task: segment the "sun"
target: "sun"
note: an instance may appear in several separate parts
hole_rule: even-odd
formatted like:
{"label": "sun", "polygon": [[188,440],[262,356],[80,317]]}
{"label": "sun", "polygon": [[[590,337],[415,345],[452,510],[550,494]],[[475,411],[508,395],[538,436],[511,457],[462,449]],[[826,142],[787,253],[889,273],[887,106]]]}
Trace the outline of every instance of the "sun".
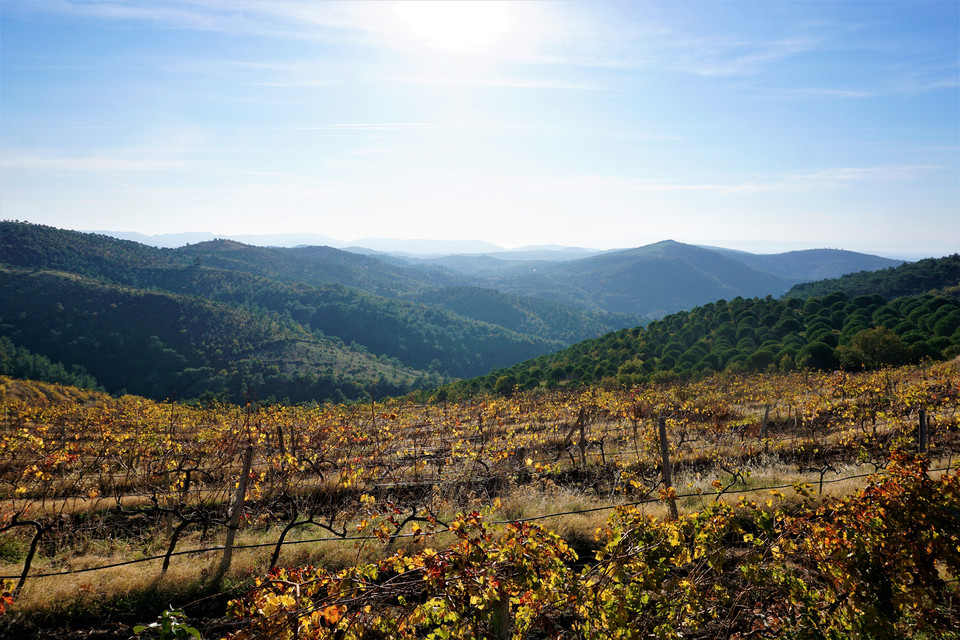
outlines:
{"label": "sun", "polygon": [[393,5],[403,34],[406,38],[426,47],[457,52],[474,52],[487,50],[503,41],[514,25],[510,3],[487,0],[414,0],[399,2]]}

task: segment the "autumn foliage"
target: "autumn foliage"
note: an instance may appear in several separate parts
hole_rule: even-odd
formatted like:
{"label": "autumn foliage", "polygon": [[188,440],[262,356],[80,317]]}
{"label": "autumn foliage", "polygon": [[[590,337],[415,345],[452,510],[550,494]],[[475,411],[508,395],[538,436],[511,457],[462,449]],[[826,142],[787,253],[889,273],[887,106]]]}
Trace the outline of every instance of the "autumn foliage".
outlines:
{"label": "autumn foliage", "polygon": [[[2,379],[2,437],[0,441],[0,542],[24,552],[1,558],[8,582],[2,605],[9,611],[25,583],[58,579],[35,574],[62,570],[57,558],[72,557],[72,566],[96,566],[102,559],[81,557],[82,549],[126,538],[157,551],[138,570],[162,578],[174,553],[188,552],[198,582],[218,554],[232,514],[245,450],[254,450],[238,530],[267,540],[269,560],[245,568],[261,578],[230,606],[237,627],[232,638],[524,638],[771,637],[830,638],[937,637],[958,624],[958,478],[949,461],[957,448],[960,372],[950,364],[855,373],[799,373],[717,377],[680,384],[520,394],[425,404],[399,399],[374,404],[286,406],[160,403]],[[524,505],[523,496],[535,494],[547,500],[574,494],[613,514],[593,534],[566,539],[556,534],[560,504]],[[285,543],[305,530],[331,544],[356,549],[356,564],[292,567]],[[663,417],[677,485],[663,486],[657,424]],[[840,468],[860,490],[841,500],[820,495]],[[921,409],[933,434],[928,457],[914,457]],[[786,488],[754,480],[750,474],[776,464]],[[659,501],[675,495],[680,505],[680,518],[663,519]],[[381,550],[360,560],[360,548]]]}
{"label": "autumn foliage", "polygon": [[400,553],[379,563],[331,573],[321,569],[275,570],[233,605],[233,613],[251,624],[229,638],[534,638],[709,638],[713,637],[900,638],[922,633],[939,634],[960,624],[955,575],[960,575],[960,478],[955,472],[932,478],[922,458],[899,453],[892,456],[887,471],[874,477],[866,488],[850,498],[816,505],[805,502],[786,507],[775,495],[767,506],[745,501],[733,506],[715,502],[706,509],[671,521],[645,517],[633,508],[619,508],[596,537],[602,548],[595,560],[578,569],[576,554],[551,531],[523,522],[492,528],[476,513],[461,516],[449,525],[459,541],[441,552],[428,547],[412,556]]}

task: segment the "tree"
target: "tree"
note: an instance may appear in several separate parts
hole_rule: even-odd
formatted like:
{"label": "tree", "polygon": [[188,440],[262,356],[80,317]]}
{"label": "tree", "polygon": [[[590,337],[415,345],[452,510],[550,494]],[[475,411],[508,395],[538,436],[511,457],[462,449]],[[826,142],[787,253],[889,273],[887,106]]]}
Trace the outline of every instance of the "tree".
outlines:
{"label": "tree", "polygon": [[914,358],[910,348],[904,344],[898,336],[886,327],[881,326],[871,329],[865,329],[858,332],[852,337],[848,345],[838,347],[837,352],[842,367],[849,370],[874,369],[887,365],[898,366],[909,362]]}
{"label": "tree", "polygon": [[512,393],[517,384],[517,381],[515,377],[511,372],[496,379],[494,390],[498,393],[503,394]]}
{"label": "tree", "polygon": [[822,342],[814,342],[804,347],[799,353],[797,359],[797,366],[802,369],[832,370],[837,368],[839,363],[832,347]]}
{"label": "tree", "polygon": [[753,371],[764,371],[776,362],[776,354],[772,351],[768,349],[760,349],[747,356],[745,363],[746,368]]}

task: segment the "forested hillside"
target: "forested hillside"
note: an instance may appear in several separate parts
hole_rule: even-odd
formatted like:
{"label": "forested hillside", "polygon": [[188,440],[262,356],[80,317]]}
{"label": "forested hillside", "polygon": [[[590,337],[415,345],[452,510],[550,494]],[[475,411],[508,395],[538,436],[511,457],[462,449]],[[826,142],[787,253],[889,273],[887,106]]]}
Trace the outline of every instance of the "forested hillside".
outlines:
{"label": "forested hillside", "polygon": [[794,282],[759,270],[711,250],[669,241],[665,241],[635,249],[607,253],[575,261],[538,266],[527,273],[514,277],[489,279],[496,287],[514,293],[555,300],[567,304],[618,312],[639,314],[654,318],[712,300],[744,296],[781,295]]}
{"label": "forested hillside", "polygon": [[[174,394],[186,398],[209,392],[239,400],[248,386],[263,396],[297,399],[357,398],[368,392],[383,395],[440,383],[444,378],[474,376],[639,322],[638,317],[574,309],[556,303],[467,288],[481,303],[465,301],[456,288],[436,288],[450,279],[439,269],[396,268],[374,259],[324,247],[285,249],[254,247],[219,240],[176,249],[158,249],[123,240],[29,224],[0,222],[0,262],[8,265],[0,332],[12,346],[49,361],[34,360],[33,371],[52,373],[54,364],[92,376],[110,392],[128,390],[159,399]],[[197,349],[184,341],[210,341],[193,333],[211,329],[177,325],[179,315],[143,304],[144,321],[116,314],[113,298],[120,295],[155,302],[160,299],[202,308],[223,320],[210,320],[209,325],[235,326],[237,341],[268,319],[292,334],[271,339],[276,344],[295,337],[298,348],[274,348],[264,356],[252,344],[240,349]],[[62,327],[56,306],[97,319],[95,323],[70,321]],[[78,302],[79,291],[88,289],[99,292]],[[109,368],[104,364],[126,358],[129,362]],[[67,381],[59,371],[50,381]],[[374,294],[371,289],[387,292],[391,297]],[[145,372],[152,360],[157,371]],[[29,359],[18,350],[18,362]],[[247,328],[238,316],[254,324]]]}
{"label": "forested hillside", "polygon": [[201,267],[157,272],[155,285],[163,289],[280,313],[312,331],[339,338],[347,343],[355,343],[374,353],[397,359],[409,367],[460,377],[488,371],[496,362],[533,356],[559,349],[569,343],[522,334],[496,325],[478,321],[432,306],[378,296],[338,284],[317,286],[279,283],[274,280],[246,273]]}
{"label": "forested hillside", "polygon": [[710,248],[743,263],[775,275],[796,281],[807,281],[836,278],[850,273],[868,270],[873,271],[902,265],[904,261],[855,252],[835,249],[812,249],[792,251],[776,254],[757,254],[712,247]]}
{"label": "forested hillside", "polygon": [[361,398],[372,390],[379,395],[404,392],[414,386],[418,372],[343,344],[340,340],[315,336],[288,317],[254,307],[240,307],[172,293],[129,288],[81,276],[55,272],[0,268],[0,331],[15,345],[89,374],[108,391],[134,393],[153,398],[215,396],[241,401],[249,394],[293,401]]}
{"label": "forested hillside", "polygon": [[855,296],[867,294],[879,294],[888,299],[935,290],[960,295],[960,254],[955,254],[937,259],[929,258],[877,271],[862,271],[848,274],[833,280],[823,280],[795,285],[785,296],[805,299],[811,296],[822,296],[834,291],[840,291],[849,296]]}
{"label": "forested hillside", "polygon": [[411,296],[413,300],[452,311],[462,316],[497,325],[525,334],[542,336],[568,344],[578,340],[578,336],[603,334],[605,327],[625,327],[638,325],[640,320],[637,316],[603,311],[587,311],[533,297],[512,295],[489,289],[474,287],[447,287],[439,289],[430,290]]}
{"label": "forested hillside", "polygon": [[215,240],[173,249],[161,249],[103,235],[82,233],[26,223],[0,222],[0,255],[3,263],[15,266],[56,270],[103,278],[122,284],[140,285],[142,276],[160,268],[181,268],[187,266],[205,266],[270,278],[277,281],[317,285],[337,283],[384,295],[395,295],[423,289],[464,283],[464,277],[440,270],[397,267],[372,258],[328,247],[283,248],[251,246],[228,240]]}
{"label": "forested hillside", "polygon": [[851,272],[900,265],[902,261],[837,249],[814,249],[762,255],[714,247],[699,247],[668,240],[641,247],[567,260],[509,260],[500,254],[449,256],[409,262],[442,265],[478,279],[484,286],[527,296],[558,301],[583,308],[640,314],[649,319],[656,319],[674,311],[683,310],[721,298],[779,295],[798,282],[842,275]]}
{"label": "forested hillside", "polygon": [[[474,277],[432,265],[406,266],[327,247],[269,248],[218,240],[172,249],[160,249],[128,241],[19,222],[1,222],[0,263],[5,264],[0,337],[5,337],[6,366],[12,374],[13,360],[48,379],[155,397],[217,395],[239,401],[246,392],[289,400],[354,398],[424,389],[455,377],[487,376],[480,383],[463,383],[464,388],[550,385],[603,379],[627,382],[670,371],[683,376],[726,369],[806,366],[836,360],[850,332],[831,318],[834,338],[813,339],[811,329],[763,331],[774,327],[760,316],[777,315],[774,325],[789,315],[777,309],[755,309],[756,328],[734,318],[728,344],[698,333],[656,347],[657,328],[628,330],[646,338],[611,355],[581,345],[547,356],[583,339],[606,345],[610,332],[640,325],[644,314],[651,319],[713,299],[741,299],[786,291],[792,280],[755,267],[753,263],[789,274],[861,264],[876,257],[830,250],[763,256],[696,247],[671,241],[564,262],[527,262],[521,272]],[[882,292],[957,283],[957,256],[950,262],[898,266],[896,283],[877,290]],[[898,332],[912,357],[943,357],[952,334],[915,335],[912,327]],[[811,355],[819,343],[826,343],[831,355]],[[841,280],[859,283],[869,273]],[[729,327],[710,327],[726,337]],[[519,363],[540,357],[532,367]]]}
{"label": "forested hillside", "polygon": [[554,354],[547,355],[474,379],[451,384],[452,393],[558,386],[601,382],[631,384],[682,377],[706,376],[718,371],[752,371],[843,368],[851,370],[915,362],[925,358],[938,360],[960,355],[960,299],[926,294],[887,301],[880,295],[848,297],[840,292],[807,300],[763,298],[722,300],[672,315],[641,328],[626,329],[580,343]]}
{"label": "forested hillside", "polygon": [[88,373],[80,365],[74,365],[69,368],[65,367],[62,362],[53,362],[48,357],[34,353],[28,349],[15,345],[7,336],[0,336],[0,376],[8,376],[14,378],[37,380],[87,389],[96,389],[98,384],[95,378]]}

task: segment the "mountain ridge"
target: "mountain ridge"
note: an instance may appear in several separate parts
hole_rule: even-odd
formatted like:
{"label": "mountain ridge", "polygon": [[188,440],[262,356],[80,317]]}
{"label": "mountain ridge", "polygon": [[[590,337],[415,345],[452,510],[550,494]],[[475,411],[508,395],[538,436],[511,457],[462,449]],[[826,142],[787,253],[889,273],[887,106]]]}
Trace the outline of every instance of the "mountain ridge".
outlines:
{"label": "mountain ridge", "polygon": [[[715,299],[780,295],[796,281],[744,262],[780,260],[781,268],[816,270],[816,261],[839,270],[875,257],[824,250],[760,257],[688,245],[671,240],[563,261],[505,260],[488,255],[466,257],[475,273],[465,274],[438,264],[411,264],[398,258],[356,254],[329,246],[261,247],[221,238],[175,248],[158,248],[101,234],[89,234],[18,222],[0,222],[0,263],[7,265],[5,300],[0,332],[30,353],[19,352],[21,360],[44,357],[68,367],[97,368],[80,347],[86,338],[67,327],[43,327],[43,318],[50,306],[30,317],[36,328],[15,315],[17,306],[59,305],[68,310],[75,299],[69,287],[102,292],[89,295],[103,303],[100,309],[86,308],[84,319],[99,344],[139,345],[166,365],[166,376],[152,388],[155,396],[185,380],[187,368],[197,377],[188,388],[211,391],[222,370],[269,381],[278,397],[302,398],[309,387],[353,399],[367,386],[396,393],[455,377],[475,376],[672,313]],[[153,326],[155,318],[127,319],[111,330],[108,324],[122,298],[143,300],[167,310],[170,324],[178,321],[177,307],[203,310],[204,317],[222,315],[224,326],[237,326],[237,318],[249,318],[252,326],[284,329],[286,338],[245,350],[230,349],[232,359],[201,350],[194,360],[184,349],[169,347],[183,340],[160,327],[149,336],[136,334],[135,325]],[[337,374],[336,360],[365,364],[357,372],[360,388],[334,376],[305,383],[301,371],[283,364],[290,357]],[[56,300],[25,274],[43,271],[62,299]],[[45,342],[33,330],[53,331],[47,340],[73,359],[43,352]],[[235,397],[242,385],[234,380],[229,390]],[[158,292],[175,298],[157,298]]]}

